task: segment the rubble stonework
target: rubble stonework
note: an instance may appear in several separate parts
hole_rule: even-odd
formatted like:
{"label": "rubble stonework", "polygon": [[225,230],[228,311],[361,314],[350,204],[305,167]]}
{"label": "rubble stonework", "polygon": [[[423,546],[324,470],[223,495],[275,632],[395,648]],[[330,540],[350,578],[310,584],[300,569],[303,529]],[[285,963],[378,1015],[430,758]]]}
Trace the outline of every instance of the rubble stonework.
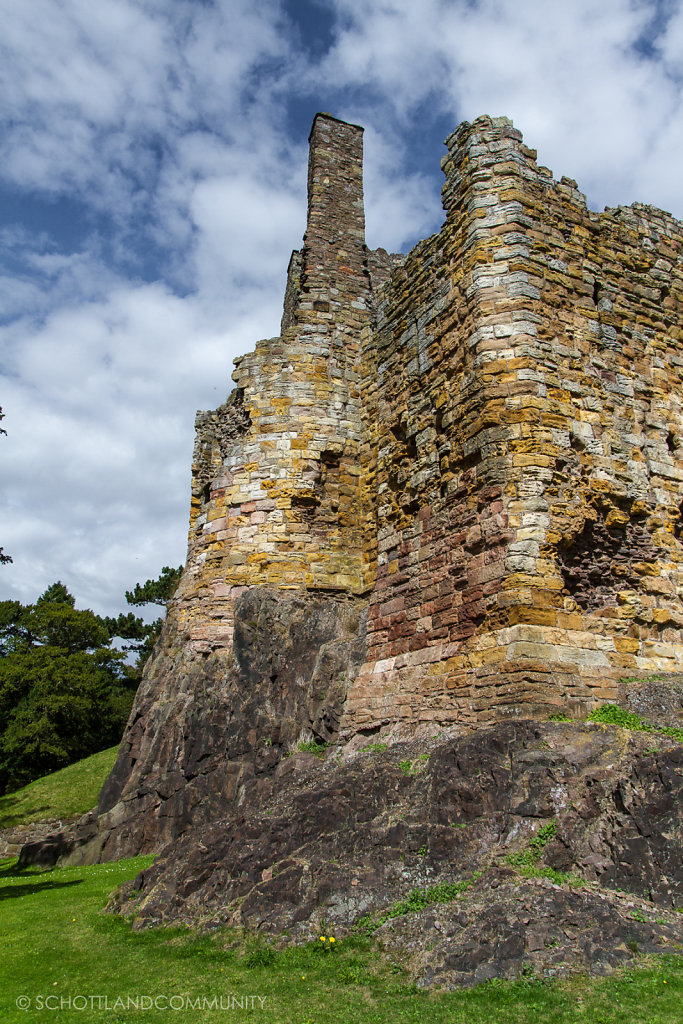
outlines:
{"label": "rubble stonework", "polygon": [[290,260],[281,333],[236,361],[234,392],[219,410],[198,414],[187,565],[154,655],[148,664],[113,772],[102,791],[96,818],[73,844],[83,858],[131,855],[228,813],[262,787],[299,738],[360,745],[367,735],[414,737],[447,726],[472,727],[504,718],[544,717],[559,712],[578,718],[605,700],[640,700],[648,676],[647,706],[659,707],[655,689],[666,689],[679,712],[683,576],[683,226],[663,211],[640,205],[593,213],[571,179],[555,181],[507,118],[482,117],[460,126],[446,141],[443,228],[401,258],[364,246],[361,128],[318,114],[311,135],[308,223],[302,249]]}

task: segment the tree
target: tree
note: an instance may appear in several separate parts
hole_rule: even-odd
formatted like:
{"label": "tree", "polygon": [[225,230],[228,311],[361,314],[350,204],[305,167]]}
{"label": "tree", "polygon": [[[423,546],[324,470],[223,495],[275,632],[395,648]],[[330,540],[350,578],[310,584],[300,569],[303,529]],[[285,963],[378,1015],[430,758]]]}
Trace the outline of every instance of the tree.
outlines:
{"label": "tree", "polygon": [[[48,587],[32,606],[15,601],[0,602],[0,792],[14,789],[37,777],[116,743],[120,738],[131,708],[139,676],[126,663],[126,653],[112,646],[112,638],[118,634],[118,620],[105,619],[88,610],[76,610],[75,601],[61,581]],[[150,628],[130,614],[124,617],[126,631],[144,636]],[[111,623],[117,624],[117,630],[113,633]]]}
{"label": "tree", "polygon": [[175,593],[181,577],[183,569],[182,565],[175,569],[167,566],[163,567],[159,577],[154,580],[149,579],[143,584],[136,584],[133,591],[127,591],[125,595],[128,603],[132,605],[140,605],[148,603],[153,603],[166,607]]}
{"label": "tree", "polygon": [[[156,604],[167,608],[179,584],[183,569],[182,565],[176,568],[164,566],[158,578],[146,580],[143,584],[137,583],[132,591],[127,591],[125,596],[128,603],[135,606],[147,604]],[[151,654],[158,638],[163,624],[163,617],[158,617],[148,628],[148,632],[138,647],[138,657],[137,666],[140,671]],[[119,619],[125,618],[119,615]]]}
{"label": "tree", "polygon": [[[33,779],[118,742],[122,734],[144,666],[161,629],[162,618],[148,624],[132,612],[104,618],[88,610],[75,609],[75,599],[60,580],[47,588],[31,606],[15,600],[0,601],[0,793],[15,789]],[[166,605],[175,591],[182,569],[163,568],[159,578],[138,585],[125,595],[130,604],[154,603]],[[133,664],[129,659],[131,651],[137,655]]]}
{"label": "tree", "polygon": [[[11,556],[5,554],[3,547],[0,546],[0,565],[5,564],[12,563],[13,560]],[[0,422],[4,418],[4,414],[0,406]],[[0,435],[6,435],[7,431],[0,427]]]}

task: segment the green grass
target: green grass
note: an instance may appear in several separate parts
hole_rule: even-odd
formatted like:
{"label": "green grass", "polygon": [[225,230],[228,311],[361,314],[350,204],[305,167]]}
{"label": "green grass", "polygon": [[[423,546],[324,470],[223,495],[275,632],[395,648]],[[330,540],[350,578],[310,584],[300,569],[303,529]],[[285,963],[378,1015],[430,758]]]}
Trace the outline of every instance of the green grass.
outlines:
{"label": "green grass", "polygon": [[[0,1020],[7,1024],[49,1020],[64,1024],[165,1024],[169,1021],[198,1024],[246,1019],[281,1024],[460,1024],[577,1024],[678,1024],[683,997],[683,960],[672,957],[640,963],[609,979],[575,979],[546,983],[529,978],[512,983],[492,983],[453,993],[424,993],[407,983],[406,975],[381,957],[368,937],[338,938],[333,947],[326,940],[278,951],[261,938],[244,939],[224,929],[201,936],[186,928],[162,928],[136,932],[118,917],[102,913],[109,891],[152,861],[148,857],[109,864],[19,873],[10,861],[0,862],[0,894],[3,925],[0,935]],[[158,1008],[124,1009],[128,998],[157,999]],[[211,1009],[211,1001],[222,997],[224,1006],[233,998],[232,1009]],[[20,997],[32,1000],[29,1013],[16,1007]],[[37,1009],[38,996],[47,1008]],[[63,1000],[63,1009],[53,1010]]]}
{"label": "green grass", "polygon": [[21,789],[0,797],[0,828],[30,823],[34,821],[56,818],[70,818],[85,813],[96,804],[99,792],[114,763],[118,747],[112,747],[41,778]]}
{"label": "green grass", "polygon": [[539,861],[546,846],[556,834],[557,830],[557,822],[553,819],[544,826],[539,829],[538,833],[531,838],[525,850],[513,853],[507,855],[506,859],[508,863],[514,866],[530,866],[535,865]]}
{"label": "green grass", "polygon": [[588,721],[615,725],[632,730],[665,735],[683,743],[683,728],[670,726],[657,726],[647,720],[640,717],[636,714],[628,711],[616,704],[602,704],[587,716]]}
{"label": "green grass", "polygon": [[328,744],[323,742],[317,742],[315,739],[310,741],[300,741],[297,745],[297,750],[301,752],[306,752],[311,753],[320,759],[325,759]]}

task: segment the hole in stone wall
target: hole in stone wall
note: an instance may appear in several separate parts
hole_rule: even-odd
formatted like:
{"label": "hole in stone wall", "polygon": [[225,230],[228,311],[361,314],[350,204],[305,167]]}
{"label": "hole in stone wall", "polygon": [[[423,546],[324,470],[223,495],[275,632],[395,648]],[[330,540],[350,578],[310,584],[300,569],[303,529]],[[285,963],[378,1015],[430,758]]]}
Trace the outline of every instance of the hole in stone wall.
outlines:
{"label": "hole in stone wall", "polygon": [[418,513],[420,509],[420,501],[416,498],[411,498],[406,501],[401,503],[401,507],[404,514],[412,517]]}
{"label": "hole in stone wall", "polygon": [[236,388],[230,395],[224,407],[225,415],[220,416],[218,427],[218,438],[221,454],[225,457],[232,449],[234,440],[248,433],[251,426],[251,419],[250,414],[244,403],[245,392],[243,388]]}
{"label": "hole in stone wall", "polygon": [[581,533],[566,544],[561,544],[557,551],[558,562],[566,590],[583,610],[592,610],[616,604],[618,592],[628,589],[640,589],[642,577],[634,568],[634,563],[654,562],[658,555],[644,524],[629,524],[626,528],[618,529],[608,527],[601,512],[596,521],[587,520]]}
{"label": "hole in stone wall", "polygon": [[598,281],[594,278],[593,289],[593,303],[597,306],[600,296],[600,290]]}
{"label": "hole in stone wall", "polygon": [[666,443],[668,449],[670,453],[674,453],[677,447],[675,434],[670,430],[667,435]]}
{"label": "hole in stone wall", "polygon": [[291,505],[293,513],[297,513],[298,521],[305,524],[312,524],[316,517],[321,501],[320,496],[315,493],[293,495],[291,499]]}
{"label": "hole in stone wall", "polygon": [[339,468],[340,464],[340,454],[330,450],[323,450],[320,457],[322,464],[329,468]]}
{"label": "hole in stone wall", "polygon": [[480,462],[480,452],[477,450],[463,456],[457,460],[457,469],[462,472],[473,468]]}
{"label": "hole in stone wall", "polygon": [[679,517],[677,521],[674,525],[674,535],[679,542],[683,533],[683,503],[682,501],[678,508],[679,513]]}
{"label": "hole in stone wall", "polygon": [[201,500],[202,504],[206,504],[210,501],[211,489],[211,482],[209,481],[203,486],[201,494]]}
{"label": "hole in stone wall", "polygon": [[417,457],[418,452],[416,440],[414,434],[408,435],[402,424],[398,423],[390,429],[395,440],[403,445],[406,449],[405,454],[412,459]]}
{"label": "hole in stone wall", "polygon": [[300,494],[292,496],[291,503],[293,508],[309,508],[317,506],[319,504],[320,500],[317,495],[310,494]]}

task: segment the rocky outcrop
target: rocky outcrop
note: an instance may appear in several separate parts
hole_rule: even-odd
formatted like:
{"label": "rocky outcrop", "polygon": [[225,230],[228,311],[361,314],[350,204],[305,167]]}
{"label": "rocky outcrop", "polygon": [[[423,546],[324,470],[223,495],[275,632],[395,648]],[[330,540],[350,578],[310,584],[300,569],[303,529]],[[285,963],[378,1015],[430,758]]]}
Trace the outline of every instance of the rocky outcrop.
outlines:
{"label": "rocky outcrop", "polygon": [[22,863],[83,863],[154,851],[163,843],[183,835],[190,828],[207,824],[270,787],[270,778],[283,757],[296,747],[297,742],[315,739],[320,745],[335,740],[346,691],[364,657],[364,605],[349,599],[327,600],[279,594],[263,587],[245,591],[236,603],[234,641],[230,657],[219,654],[190,662],[162,639],[139,694],[113,769],[101,792],[96,810],[61,836],[23,847]]}
{"label": "rocky outcrop", "polygon": [[572,972],[602,975],[637,960],[642,954],[663,954],[680,950],[683,930],[680,913],[658,909],[638,897],[588,885],[580,889],[554,883],[550,878],[519,879],[511,869],[490,869],[462,897],[444,905],[437,904],[424,911],[388,921],[375,934],[382,946],[406,966],[419,987],[440,986],[447,988],[470,986],[495,978],[540,977],[549,978]]}
{"label": "rocky outcrop", "polygon": [[[683,920],[673,910],[683,903],[683,747],[669,738],[599,724],[519,722],[502,724],[474,733],[392,745],[375,744],[362,751],[322,762],[309,753],[284,759],[267,782],[251,791],[234,813],[173,843],[119,895],[117,906],[140,927],[161,922],[186,922],[201,926],[238,925],[291,939],[313,938],[322,926],[340,938],[360,922],[379,924],[377,936],[406,958],[418,981],[451,984],[519,974],[530,962],[553,971],[573,967],[603,970],[622,962],[636,950],[663,949],[683,940]],[[391,917],[413,889],[443,893],[445,885],[462,890],[453,900]]]}

